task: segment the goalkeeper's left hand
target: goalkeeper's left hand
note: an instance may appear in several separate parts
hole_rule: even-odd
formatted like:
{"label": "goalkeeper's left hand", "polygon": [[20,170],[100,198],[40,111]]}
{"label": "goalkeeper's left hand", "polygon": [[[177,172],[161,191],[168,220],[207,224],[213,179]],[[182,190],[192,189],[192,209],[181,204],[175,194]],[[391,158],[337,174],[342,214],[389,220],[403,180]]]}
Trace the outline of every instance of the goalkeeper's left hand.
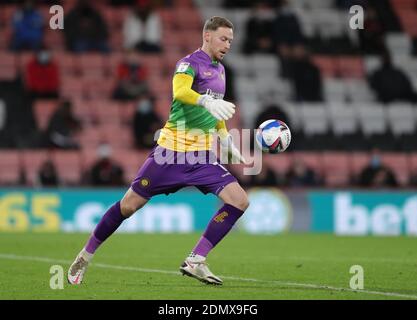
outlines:
{"label": "goalkeeper's left hand", "polygon": [[246,164],[247,164],[246,160],[235,145],[234,145],[232,137],[229,133],[227,135],[223,137],[219,136],[220,140],[222,158],[223,160],[226,156],[229,161],[229,155],[231,156],[232,162],[232,163],[236,163],[233,161],[236,159],[240,162]]}

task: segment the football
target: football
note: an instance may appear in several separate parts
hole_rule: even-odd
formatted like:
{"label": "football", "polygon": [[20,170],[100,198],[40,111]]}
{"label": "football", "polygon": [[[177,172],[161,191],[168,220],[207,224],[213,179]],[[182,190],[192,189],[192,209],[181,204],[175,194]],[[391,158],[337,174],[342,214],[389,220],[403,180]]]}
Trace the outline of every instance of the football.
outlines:
{"label": "football", "polygon": [[258,127],[256,134],[256,142],[263,152],[272,154],[284,152],[288,147],[291,141],[291,132],[287,124],[279,120],[272,119],[264,122]]}

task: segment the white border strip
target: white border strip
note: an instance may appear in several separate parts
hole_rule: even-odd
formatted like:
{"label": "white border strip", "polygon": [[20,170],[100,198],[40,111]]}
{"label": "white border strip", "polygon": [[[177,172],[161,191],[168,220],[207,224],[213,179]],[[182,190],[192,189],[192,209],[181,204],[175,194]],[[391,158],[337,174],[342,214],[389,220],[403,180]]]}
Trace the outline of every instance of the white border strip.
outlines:
{"label": "white border strip", "polygon": [[[273,284],[284,286],[298,287],[318,289],[342,292],[350,292],[363,293],[373,295],[377,295],[410,299],[417,299],[417,295],[404,294],[393,292],[362,290],[356,290],[348,288],[332,287],[334,286],[311,284],[290,282],[270,280],[265,280],[249,278],[244,278],[229,276],[219,276],[224,279],[248,282],[253,282]],[[179,272],[166,270],[142,268],[134,267],[113,265],[98,263],[91,263],[91,266],[107,269],[131,271],[137,272],[179,275],[181,274]],[[12,254],[4,254],[0,253],[0,259],[19,260],[50,263],[54,264],[59,263],[69,265],[73,262],[72,261],[43,257],[27,256],[23,256]]]}

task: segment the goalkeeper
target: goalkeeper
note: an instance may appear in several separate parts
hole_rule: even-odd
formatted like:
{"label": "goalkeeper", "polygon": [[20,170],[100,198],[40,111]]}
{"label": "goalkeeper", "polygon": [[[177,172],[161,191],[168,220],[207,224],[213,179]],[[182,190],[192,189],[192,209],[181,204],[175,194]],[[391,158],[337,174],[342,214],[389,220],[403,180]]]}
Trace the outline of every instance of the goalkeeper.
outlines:
{"label": "goalkeeper", "polygon": [[[235,105],[222,99],[225,92],[225,69],[220,62],[230,49],[233,38],[233,24],[223,17],[212,17],[206,21],[203,31],[203,46],[178,62],[173,80],[173,100],[169,118],[162,130],[156,146],[146,160],[123,198],[108,209],[98,224],[84,247],[68,270],[68,281],[72,284],[80,284],[82,280],[89,262],[97,249],[109,236],[113,234],[123,221],[145,205],[152,196],[163,193],[168,194],[187,186],[194,186],[204,193],[212,193],[218,196],[224,203],[210,221],[204,233],[180,267],[181,273],[192,277],[209,284],[222,284],[222,280],[209,270],[206,263],[206,256],[224,237],[242,215],[249,205],[246,193],[231,173],[219,163],[211,150],[212,130],[217,129],[222,147],[233,157],[245,163],[245,159],[234,145],[226,128],[225,121],[231,118],[235,111]],[[202,163],[162,163],[157,160],[163,154],[171,154],[174,159],[189,159],[189,154],[203,154],[208,162]],[[198,129],[199,135],[191,137],[189,133],[194,129]]]}

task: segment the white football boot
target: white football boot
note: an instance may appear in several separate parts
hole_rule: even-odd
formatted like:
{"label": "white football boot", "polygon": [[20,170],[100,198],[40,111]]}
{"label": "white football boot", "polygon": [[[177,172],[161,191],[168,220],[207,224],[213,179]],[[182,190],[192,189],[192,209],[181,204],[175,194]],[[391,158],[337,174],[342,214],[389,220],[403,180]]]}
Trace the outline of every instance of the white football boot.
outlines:
{"label": "white football boot", "polygon": [[194,256],[187,257],[183,263],[180,268],[180,272],[184,275],[194,278],[206,284],[221,285],[224,283],[220,278],[216,276],[209,270],[205,257],[197,255],[192,255]]}
{"label": "white football boot", "polygon": [[67,279],[69,284],[77,285],[81,284],[85,273],[92,256],[92,254],[90,254],[83,249],[77,256],[74,261],[70,267],[68,271]]}

